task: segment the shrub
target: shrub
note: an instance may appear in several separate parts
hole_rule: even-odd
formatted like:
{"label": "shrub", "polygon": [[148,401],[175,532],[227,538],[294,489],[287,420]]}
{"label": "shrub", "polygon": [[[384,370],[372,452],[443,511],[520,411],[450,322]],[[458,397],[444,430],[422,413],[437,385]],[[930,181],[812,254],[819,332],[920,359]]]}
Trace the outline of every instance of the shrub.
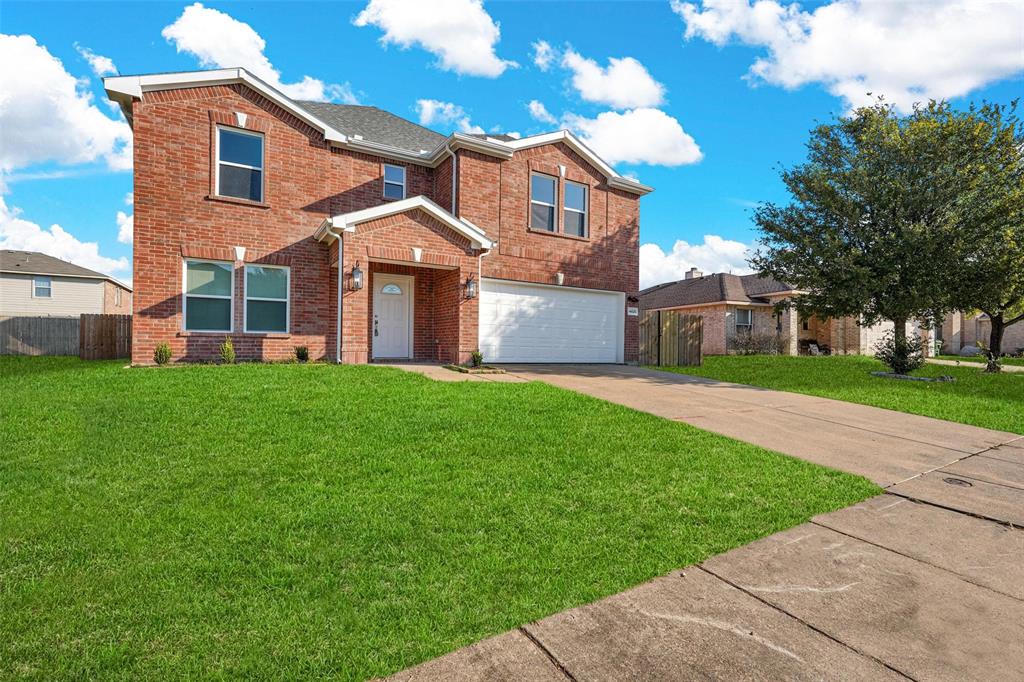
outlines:
{"label": "shrub", "polygon": [[478,350],[474,350],[471,354],[471,367],[478,367],[482,366],[483,362],[483,357],[482,353]]}
{"label": "shrub", "polygon": [[226,337],[219,347],[219,353],[220,359],[223,364],[234,364],[236,361],[236,356],[231,337]]}
{"label": "shrub", "polygon": [[901,341],[897,341],[894,331],[890,330],[886,332],[881,341],[876,344],[875,358],[882,362],[897,374],[907,375],[923,366],[925,362],[922,340],[917,333],[912,334]]}
{"label": "shrub", "polygon": [[157,365],[165,365],[171,360],[171,348],[167,342],[163,342],[156,346],[154,350],[153,357]]}
{"label": "shrub", "polygon": [[294,354],[295,358],[298,362],[303,363],[308,362],[309,358],[309,351],[307,346],[296,346],[294,349]]}
{"label": "shrub", "polygon": [[740,355],[756,355],[760,354],[775,355],[786,354],[789,338],[786,334],[738,332],[729,339],[728,351]]}

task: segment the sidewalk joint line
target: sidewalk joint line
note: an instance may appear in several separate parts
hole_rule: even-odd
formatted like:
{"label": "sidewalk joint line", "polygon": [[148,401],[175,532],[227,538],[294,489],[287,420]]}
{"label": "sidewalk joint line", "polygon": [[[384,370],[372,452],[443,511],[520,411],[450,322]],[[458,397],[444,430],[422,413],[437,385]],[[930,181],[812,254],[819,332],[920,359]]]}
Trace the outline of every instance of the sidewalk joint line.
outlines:
{"label": "sidewalk joint line", "polygon": [[[968,511],[921,498],[915,497],[909,494],[890,489],[885,489],[885,492],[911,501],[929,505],[938,508],[988,521],[1012,528],[1020,531],[1023,527],[1013,522],[991,517],[980,513]],[[959,473],[955,476],[961,476]]]}
{"label": "sidewalk joint line", "polygon": [[571,682],[578,682],[576,678],[568,669],[565,665],[561,663],[557,657],[535,636],[524,626],[519,626],[518,630],[528,638],[549,660],[564,677]]}

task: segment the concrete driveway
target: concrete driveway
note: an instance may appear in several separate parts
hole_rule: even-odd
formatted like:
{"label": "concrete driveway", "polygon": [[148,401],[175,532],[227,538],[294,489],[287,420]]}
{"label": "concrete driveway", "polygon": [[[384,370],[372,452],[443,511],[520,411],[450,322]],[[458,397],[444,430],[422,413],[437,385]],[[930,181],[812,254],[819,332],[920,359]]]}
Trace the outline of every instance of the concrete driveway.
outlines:
{"label": "concrete driveway", "polygon": [[845,679],[984,680],[1024,677],[1024,437],[848,403],[631,367],[611,366],[524,366],[508,368],[516,377],[546,382],[867,477],[886,489],[885,494],[736,549],[593,604],[562,612],[397,674],[395,680],[546,680]]}

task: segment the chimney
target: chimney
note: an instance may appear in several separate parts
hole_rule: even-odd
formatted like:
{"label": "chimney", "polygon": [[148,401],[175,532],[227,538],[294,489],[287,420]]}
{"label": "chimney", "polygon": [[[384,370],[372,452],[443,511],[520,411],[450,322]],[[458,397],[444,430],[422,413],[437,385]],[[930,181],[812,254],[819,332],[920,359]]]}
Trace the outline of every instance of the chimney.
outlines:
{"label": "chimney", "polygon": [[686,272],[684,278],[687,280],[701,278],[703,275],[702,271],[699,270],[695,267],[691,267],[689,271]]}

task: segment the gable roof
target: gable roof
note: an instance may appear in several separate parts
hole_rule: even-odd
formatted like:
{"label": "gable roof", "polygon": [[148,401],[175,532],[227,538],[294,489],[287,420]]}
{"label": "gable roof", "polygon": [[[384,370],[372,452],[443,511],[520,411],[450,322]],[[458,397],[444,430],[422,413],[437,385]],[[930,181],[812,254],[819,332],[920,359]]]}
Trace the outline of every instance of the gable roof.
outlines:
{"label": "gable roof", "polygon": [[764,296],[777,293],[794,292],[794,288],[786,283],[770,278],[761,277],[755,274],[742,276],[726,273],[716,273],[710,275],[661,284],[642,290],[638,295],[642,309],[657,309],[725,303],[740,304],[765,304],[769,302]]}
{"label": "gable roof", "polygon": [[297,101],[296,104],[350,137],[361,138],[366,140],[417,153],[434,149],[445,142],[445,136],[386,111],[373,106],[347,105],[308,101]]}
{"label": "gable roof", "polygon": [[119,103],[130,124],[132,119],[132,102],[143,98],[145,92],[241,83],[266,97],[323,134],[329,144],[358,151],[436,168],[455,149],[468,149],[500,158],[511,158],[516,150],[563,141],[604,174],[611,187],[639,195],[647,194],[654,189],[633,179],[621,175],[569,131],[564,130],[518,139],[509,139],[504,135],[483,137],[461,133],[454,133],[445,137],[395,115],[373,107],[294,101],[242,67],[211,70],[107,77],[103,79],[108,98]]}
{"label": "gable roof", "polygon": [[0,272],[9,273],[55,276],[63,276],[107,280],[129,291],[132,289],[112,277],[39,252],[12,250],[0,250]]}
{"label": "gable roof", "polygon": [[456,217],[426,197],[420,195],[402,200],[385,203],[377,206],[332,217],[324,222],[313,236],[318,240],[337,238],[336,230],[340,230],[354,232],[358,224],[416,209],[422,210],[466,238],[479,249],[492,249],[495,243],[478,227],[465,219]]}

